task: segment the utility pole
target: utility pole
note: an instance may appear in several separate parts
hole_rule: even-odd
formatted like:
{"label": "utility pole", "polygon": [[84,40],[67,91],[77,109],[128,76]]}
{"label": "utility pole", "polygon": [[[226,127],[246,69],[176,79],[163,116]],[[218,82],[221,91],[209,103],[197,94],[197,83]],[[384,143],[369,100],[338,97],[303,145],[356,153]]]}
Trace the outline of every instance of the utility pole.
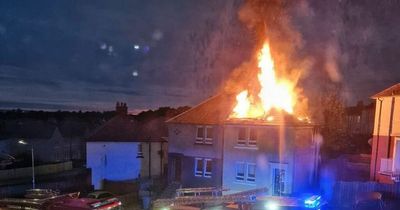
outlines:
{"label": "utility pole", "polygon": [[32,171],[32,189],[35,189],[35,176],[34,161],[34,148],[32,143],[30,144],[24,140],[22,139],[21,138],[18,142],[19,144],[26,145],[30,145],[31,147],[31,155]]}
{"label": "utility pole", "polygon": [[31,152],[32,168],[32,189],[35,189],[35,176],[34,161],[34,149],[32,144],[31,147]]}

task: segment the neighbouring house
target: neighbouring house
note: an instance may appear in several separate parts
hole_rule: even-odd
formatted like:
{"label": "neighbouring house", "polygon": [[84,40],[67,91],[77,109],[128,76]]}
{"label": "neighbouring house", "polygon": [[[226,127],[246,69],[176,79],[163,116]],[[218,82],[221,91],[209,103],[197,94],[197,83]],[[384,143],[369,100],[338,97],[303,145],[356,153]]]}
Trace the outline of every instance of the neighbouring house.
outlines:
{"label": "neighbouring house", "polygon": [[374,124],[375,104],[374,102],[367,105],[366,105],[361,101],[359,101],[356,106],[351,106],[346,108],[346,123],[347,121],[346,129],[348,134],[351,135],[361,135],[368,136],[372,135]]}
{"label": "neighbouring house", "polygon": [[[57,121],[53,119],[45,120],[40,120],[29,118],[19,118],[17,119],[1,120],[0,141],[0,153],[3,159],[0,163],[0,197],[21,196],[25,195],[25,190],[32,188],[31,145],[34,149],[36,188],[46,188],[57,189],[63,192],[78,191],[84,193],[92,190],[90,170],[80,166],[84,159],[85,145],[84,138],[87,132],[86,124],[73,120],[65,119],[62,121]],[[22,139],[29,144],[27,145],[19,144],[18,141]],[[3,158],[11,158],[11,162],[5,162]]]}
{"label": "neighbouring house", "polygon": [[183,187],[223,187],[229,189],[228,193],[233,193],[241,191],[264,187],[268,188],[269,193],[275,195],[289,194],[310,188],[315,181],[318,164],[319,150],[318,146],[320,142],[314,125],[301,121],[294,117],[288,115],[276,114],[275,119],[264,120],[248,119],[228,119],[235,103],[235,97],[227,94],[221,94],[211,98],[181,114],[167,121],[169,134],[169,150],[168,155],[169,167],[168,171],[169,181],[179,181]]}
{"label": "neighbouring house", "polygon": [[62,162],[71,160],[80,162],[84,159],[85,145],[83,140],[87,132],[87,128],[83,125],[77,122],[69,121],[60,122],[35,120],[31,119],[19,119],[15,120],[10,120],[4,123],[0,135],[0,143],[1,153],[17,157],[29,151],[31,147],[28,145],[22,145],[17,142],[22,139],[34,147],[35,154],[35,158],[38,163],[45,163]]}
{"label": "neighbouring house", "polygon": [[400,182],[400,107],[400,82],[376,94],[372,97],[376,102],[375,117],[373,134],[371,159],[370,180],[386,183]]}
{"label": "neighbouring house", "polygon": [[159,119],[155,119],[148,122],[139,122],[132,116],[128,114],[128,106],[124,103],[117,103],[116,108],[116,115],[96,130],[93,134],[88,137],[86,145],[86,153],[87,167],[92,169],[92,183],[96,189],[103,189],[103,180],[116,181],[122,181],[131,180],[143,177],[161,176],[164,172],[164,166],[167,162],[165,155],[167,148],[167,144],[166,137],[167,133],[164,121]]}
{"label": "neighbouring house", "polygon": [[345,130],[344,136],[341,138],[347,138],[347,152],[350,153],[366,154],[370,154],[371,150],[370,142],[371,142],[374,124],[375,105],[375,101],[365,106],[361,100],[354,106],[346,107],[345,112],[345,122],[344,126]]}

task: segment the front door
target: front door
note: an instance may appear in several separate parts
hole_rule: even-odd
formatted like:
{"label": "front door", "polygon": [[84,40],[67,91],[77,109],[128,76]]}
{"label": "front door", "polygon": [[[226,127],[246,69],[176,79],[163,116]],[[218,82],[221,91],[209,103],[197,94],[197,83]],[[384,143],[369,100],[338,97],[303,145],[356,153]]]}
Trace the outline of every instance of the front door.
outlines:
{"label": "front door", "polygon": [[273,171],[272,181],[273,185],[273,195],[281,196],[285,191],[285,171],[284,169],[274,168]]}
{"label": "front door", "polygon": [[181,162],[181,158],[179,157],[174,157],[171,162],[171,173],[172,177],[171,175],[172,180],[179,182],[181,181],[181,170],[182,166],[181,168],[182,163]]}

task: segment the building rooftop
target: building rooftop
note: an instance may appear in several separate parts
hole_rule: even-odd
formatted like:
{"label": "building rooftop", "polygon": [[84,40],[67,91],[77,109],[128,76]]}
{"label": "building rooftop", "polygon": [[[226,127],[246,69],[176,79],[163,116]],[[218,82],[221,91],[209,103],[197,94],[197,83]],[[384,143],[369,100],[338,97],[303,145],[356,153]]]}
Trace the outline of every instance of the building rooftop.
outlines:
{"label": "building rooftop", "polygon": [[172,123],[195,124],[220,124],[224,122],[229,116],[235,104],[235,99],[234,95],[222,94],[218,94],[206,100],[194,107],[168,120],[167,119],[167,123]]}
{"label": "building rooftop", "polygon": [[20,120],[10,120],[6,122],[5,121],[1,127],[0,138],[4,139],[13,138],[18,138],[41,139],[47,139],[51,137],[56,127],[55,123],[51,123],[43,121],[26,119],[27,120],[24,119]]}
{"label": "building rooftop", "polygon": [[400,95],[400,83],[398,83],[394,85],[376,94],[371,97],[371,98],[375,99],[381,97],[386,97],[391,96]]}
{"label": "building rooftop", "polygon": [[274,116],[272,120],[246,118],[238,119],[229,119],[229,115],[230,115],[233,109],[236,104],[236,100],[235,95],[223,94],[219,94],[209,98],[198,105],[179,115],[168,120],[167,123],[198,124],[208,125],[221,124],[230,124],[253,125],[280,125],[285,124],[293,126],[313,126],[309,122],[302,121],[291,115],[287,114],[281,114],[277,112],[272,114]]}
{"label": "building rooftop", "polygon": [[118,142],[127,142],[162,141],[166,140],[162,137],[167,137],[167,130],[163,124],[164,119],[156,119],[146,122],[139,122],[135,120],[132,116],[128,115],[116,115],[92,133],[87,139],[87,141],[92,142],[105,142],[109,141]]}
{"label": "building rooftop", "polygon": [[270,120],[258,119],[251,119],[247,118],[239,119],[228,119],[223,123],[226,125],[245,125],[266,126],[277,126],[282,125],[294,127],[311,127],[315,126],[315,124],[300,120],[293,116],[288,114],[283,114],[285,115],[273,115],[273,119],[269,121]]}
{"label": "building rooftop", "polygon": [[84,137],[88,128],[85,123],[69,120],[65,120],[61,122],[44,121],[40,120],[30,119],[17,119],[13,120],[9,120],[0,122],[0,139],[18,138],[35,139],[47,139],[51,138],[56,128],[60,131],[61,135],[65,138],[75,138]]}

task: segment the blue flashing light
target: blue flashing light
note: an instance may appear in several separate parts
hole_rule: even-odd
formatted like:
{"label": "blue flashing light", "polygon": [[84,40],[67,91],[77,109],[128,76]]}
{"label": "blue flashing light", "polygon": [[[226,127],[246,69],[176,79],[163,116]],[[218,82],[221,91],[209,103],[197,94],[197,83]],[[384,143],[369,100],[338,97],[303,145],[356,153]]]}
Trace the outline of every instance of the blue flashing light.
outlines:
{"label": "blue flashing light", "polygon": [[304,200],[304,204],[306,208],[316,208],[320,206],[321,202],[321,196],[318,195],[314,195]]}

